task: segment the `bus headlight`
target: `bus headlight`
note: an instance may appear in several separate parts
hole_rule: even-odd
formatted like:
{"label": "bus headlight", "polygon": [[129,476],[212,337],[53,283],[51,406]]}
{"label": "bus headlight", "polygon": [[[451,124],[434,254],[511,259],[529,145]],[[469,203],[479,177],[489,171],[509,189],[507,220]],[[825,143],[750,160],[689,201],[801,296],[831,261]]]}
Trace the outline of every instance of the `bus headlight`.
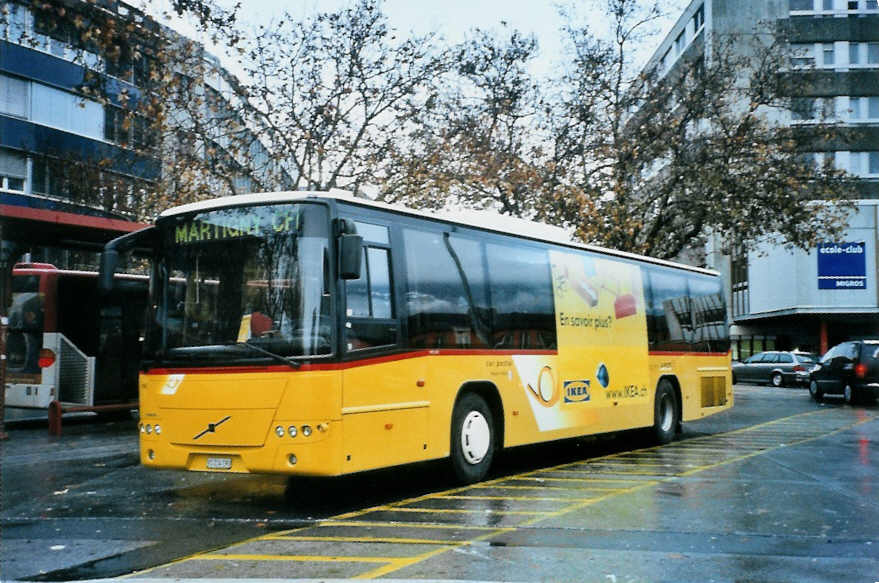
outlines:
{"label": "bus headlight", "polygon": [[149,424],[147,424],[145,428],[146,434],[148,434],[148,435],[152,433],[152,426]]}
{"label": "bus headlight", "polygon": [[156,435],[160,435],[161,433],[161,429],[160,425],[156,424],[154,428],[155,433]]}
{"label": "bus headlight", "polygon": [[275,428],[275,432],[278,437],[280,438],[284,436],[285,435],[285,431],[283,427],[279,425]]}
{"label": "bus headlight", "polygon": [[297,435],[297,428],[292,425],[288,427],[288,433],[291,438],[295,438]]}
{"label": "bus headlight", "polygon": [[304,437],[309,437],[312,433],[312,428],[308,425],[303,425],[302,428],[302,433]]}

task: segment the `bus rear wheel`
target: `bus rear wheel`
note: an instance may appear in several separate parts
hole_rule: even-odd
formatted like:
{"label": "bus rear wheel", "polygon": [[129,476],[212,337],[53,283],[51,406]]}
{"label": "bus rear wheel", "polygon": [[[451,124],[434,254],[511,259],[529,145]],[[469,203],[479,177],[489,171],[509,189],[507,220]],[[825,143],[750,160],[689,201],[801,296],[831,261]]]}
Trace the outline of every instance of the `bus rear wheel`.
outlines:
{"label": "bus rear wheel", "polygon": [[654,440],[660,444],[666,444],[672,441],[680,422],[679,411],[676,395],[672,384],[667,380],[663,379],[658,384],[655,397],[654,414],[654,424],[652,430]]}
{"label": "bus rear wheel", "polygon": [[494,420],[490,410],[484,399],[475,393],[466,393],[458,399],[453,411],[451,433],[451,462],[456,478],[463,483],[472,483],[482,480],[487,474],[493,459],[495,447],[495,437]]}

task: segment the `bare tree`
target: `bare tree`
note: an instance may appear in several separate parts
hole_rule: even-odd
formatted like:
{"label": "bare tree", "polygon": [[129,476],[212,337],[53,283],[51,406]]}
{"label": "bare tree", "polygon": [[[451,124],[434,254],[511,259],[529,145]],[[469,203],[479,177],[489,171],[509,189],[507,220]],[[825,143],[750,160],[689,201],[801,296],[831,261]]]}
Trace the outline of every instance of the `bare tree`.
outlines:
{"label": "bare tree", "polygon": [[[571,89],[559,105],[563,119],[576,120],[573,126],[559,125],[555,137],[571,144],[565,148],[579,172],[572,178],[591,201],[583,211],[568,206],[559,218],[576,227],[580,237],[606,245],[665,258],[677,257],[684,249],[701,246],[709,232],[717,234],[728,244],[751,245],[758,240],[772,239],[805,249],[841,231],[852,206],[845,174],[829,166],[817,166],[802,153],[815,138],[832,130],[829,121],[812,125],[809,132],[791,130],[780,123],[790,106],[791,88],[781,76],[787,65],[782,43],[759,36],[714,39],[703,53],[688,54],[669,73],[654,69],[633,76],[627,70],[634,35],[656,12],[640,10],[632,0],[611,0],[608,5],[615,24],[612,43],[596,42],[587,29],[568,28],[575,53],[574,66],[565,79]],[[582,79],[591,79],[590,88],[582,87]]]}
{"label": "bare tree", "polygon": [[417,113],[430,99],[432,82],[443,73],[446,61],[435,36],[398,38],[373,0],[360,0],[351,6],[334,13],[322,13],[300,22],[287,13],[271,27],[261,28],[247,46],[242,63],[244,74],[237,91],[240,98],[230,104],[233,114],[239,118],[267,144],[275,160],[286,165],[293,177],[293,189],[344,188],[355,191],[380,184],[388,171],[388,154],[405,136]]}

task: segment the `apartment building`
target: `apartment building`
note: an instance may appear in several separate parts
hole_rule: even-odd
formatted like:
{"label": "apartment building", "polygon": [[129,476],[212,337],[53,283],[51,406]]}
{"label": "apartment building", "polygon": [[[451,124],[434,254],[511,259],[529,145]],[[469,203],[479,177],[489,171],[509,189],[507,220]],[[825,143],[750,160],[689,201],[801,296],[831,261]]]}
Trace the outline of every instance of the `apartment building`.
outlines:
{"label": "apartment building", "polygon": [[[162,176],[174,180],[170,158],[185,148],[224,155],[223,137],[187,139],[185,127],[167,133],[175,142],[172,147],[151,128],[150,119],[137,113],[137,101],[144,97],[157,61],[147,48],[161,42],[182,43],[182,36],[150,19],[133,6],[117,0],[50,0],[44,3],[0,0],[0,205],[7,209],[32,209],[23,214],[36,217],[42,212],[124,219],[145,215],[138,206],[154,191]],[[251,170],[230,177],[236,194],[262,190],[269,184],[279,188],[294,183],[284,169],[269,162],[269,151],[255,138],[238,164]],[[197,69],[174,72],[191,77],[211,99],[205,106],[220,112],[224,98],[228,100],[231,75],[196,42],[191,49]],[[107,47],[85,38],[82,27],[73,26],[75,19],[99,18],[110,19],[135,31],[119,55],[100,54]],[[18,251],[32,251],[32,259],[63,263],[68,255],[39,247],[60,242],[26,236],[33,233],[30,223],[7,225],[3,237],[18,233]],[[99,85],[102,90],[87,92],[84,87]],[[216,194],[224,194],[223,184],[217,184]],[[58,18],[58,7],[64,7],[64,18]],[[85,267],[77,263],[58,267]]]}
{"label": "apartment building", "polygon": [[[695,0],[689,4],[646,65],[666,74],[689,60],[681,57],[699,55],[711,60],[714,39],[732,35],[773,34],[784,39],[790,58],[790,74],[804,76],[789,111],[780,114],[780,123],[805,129],[819,120],[836,121],[832,134],[815,140],[813,150],[803,153],[817,164],[830,163],[854,175],[858,204],[845,233],[838,241],[828,241],[809,251],[789,250],[777,245],[764,245],[750,253],[731,256],[719,252],[719,245],[708,245],[706,262],[726,276],[734,357],[743,358],[761,350],[798,348],[822,352],[835,343],[854,337],[879,337],[879,254],[879,34],[879,0]],[[748,51],[747,42],[741,41],[728,50]]]}

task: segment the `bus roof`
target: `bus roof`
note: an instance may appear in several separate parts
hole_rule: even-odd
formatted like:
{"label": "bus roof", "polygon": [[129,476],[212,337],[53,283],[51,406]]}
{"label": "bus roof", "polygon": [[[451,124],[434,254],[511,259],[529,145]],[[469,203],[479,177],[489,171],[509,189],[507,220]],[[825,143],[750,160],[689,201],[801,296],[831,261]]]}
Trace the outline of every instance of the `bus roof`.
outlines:
{"label": "bus roof", "polygon": [[[595,252],[603,254],[661,265],[711,275],[718,275],[716,271],[622,251],[581,243],[573,240],[569,232],[562,228],[533,221],[501,215],[490,211],[463,210],[459,211],[433,211],[433,218],[446,222],[507,235],[514,234],[521,237]],[[290,191],[267,193],[256,193],[223,197],[183,205],[162,211],[158,219],[177,215],[231,207],[277,203],[298,202],[308,200],[332,199],[348,204],[387,211],[425,219],[424,210],[354,197],[349,191],[333,190],[328,192],[318,191]]]}

